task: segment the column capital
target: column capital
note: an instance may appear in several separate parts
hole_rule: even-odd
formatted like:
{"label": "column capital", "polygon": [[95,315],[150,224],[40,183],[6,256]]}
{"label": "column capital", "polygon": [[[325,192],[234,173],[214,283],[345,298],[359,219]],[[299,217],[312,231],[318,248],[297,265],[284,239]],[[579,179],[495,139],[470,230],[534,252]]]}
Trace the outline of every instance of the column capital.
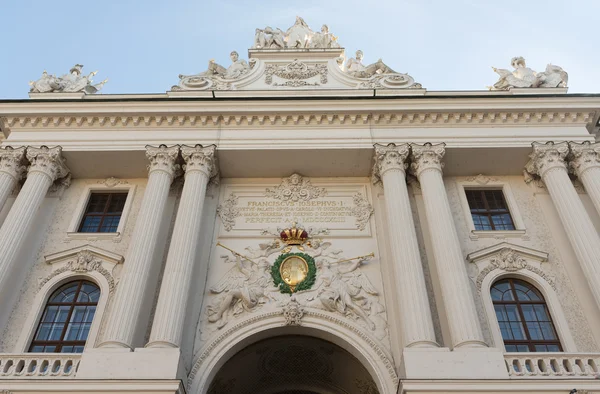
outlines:
{"label": "column capital", "polygon": [[418,177],[424,170],[433,169],[441,172],[444,166],[442,160],[445,154],[445,143],[436,144],[426,143],[422,145],[415,144],[411,144],[412,154],[412,160],[411,169],[414,174]]}
{"label": "column capital", "polygon": [[23,163],[25,158],[25,147],[14,148],[11,146],[7,146],[5,147],[0,147],[0,171],[9,175],[17,182],[23,177],[26,172],[26,165]]}
{"label": "column capital", "polygon": [[403,171],[407,168],[407,164],[406,160],[409,154],[409,144],[404,144],[398,145],[391,143],[387,145],[375,144],[374,164],[372,172],[372,177],[373,185],[382,182],[381,176],[386,172],[390,170]]}
{"label": "column capital", "polygon": [[569,151],[569,146],[567,142],[555,143],[551,141],[544,143],[532,142],[533,152],[529,155],[530,159],[524,170],[530,174],[542,176],[549,170],[556,168],[560,168],[567,169],[565,159]]}
{"label": "column capital", "polygon": [[210,179],[218,176],[218,164],[216,156],[216,145],[211,145],[204,147],[199,144],[193,146],[181,145],[181,154],[186,164],[183,167],[186,173],[194,171],[201,171]]}
{"label": "column capital", "polygon": [[163,145],[157,147],[148,145],[146,147],[146,156],[150,162],[148,169],[150,173],[154,171],[163,171],[169,174],[173,178],[174,178],[180,166],[176,162],[179,155],[179,146],[175,145],[170,147]]}
{"label": "column capital", "polygon": [[58,179],[63,178],[68,175],[70,171],[66,165],[66,161],[62,156],[62,147],[58,146],[50,148],[46,146],[42,146],[38,148],[34,147],[27,147],[26,152],[26,156],[30,163],[31,163],[28,170],[29,173],[36,172],[42,173],[48,176],[53,182]]}
{"label": "column capital", "polygon": [[575,143],[573,142],[569,143],[570,149],[570,153],[568,157],[570,170],[571,169],[579,178],[582,173],[591,168],[600,168],[600,142],[592,143],[588,141],[581,143]]}

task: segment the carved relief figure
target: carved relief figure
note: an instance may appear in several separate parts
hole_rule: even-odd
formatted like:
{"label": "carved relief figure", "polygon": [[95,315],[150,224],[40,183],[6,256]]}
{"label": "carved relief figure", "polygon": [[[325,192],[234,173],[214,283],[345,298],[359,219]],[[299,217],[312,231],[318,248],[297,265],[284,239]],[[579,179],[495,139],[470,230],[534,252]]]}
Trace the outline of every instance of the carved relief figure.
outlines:
{"label": "carved relief figure", "polygon": [[237,255],[233,261],[227,256],[221,256],[226,263],[235,261],[235,267],[230,270],[221,281],[214,286],[210,288],[210,292],[221,295],[207,308],[208,318],[208,322],[217,323],[218,329],[226,325],[231,317],[239,314],[244,311],[248,311],[253,309],[266,302],[269,297],[265,289],[270,287],[277,291],[272,284],[272,280],[269,273],[270,265],[266,259],[262,259],[256,264]]}
{"label": "carved relief figure", "polygon": [[375,63],[365,66],[361,63],[364,55],[362,51],[358,50],[356,53],[356,57],[348,59],[346,66],[346,72],[352,76],[360,78],[369,78],[377,74],[384,74],[397,73],[389,67],[380,59]]}
{"label": "carved relief figure", "polygon": [[332,312],[338,312],[344,314],[353,313],[365,321],[371,330],[376,330],[376,325],[371,319],[366,312],[371,306],[367,295],[377,295],[378,293],[365,275],[360,272],[354,272],[367,260],[363,259],[343,264],[330,263],[323,259],[316,262],[320,273],[315,289],[317,289],[317,295],[310,298],[307,306],[326,310]]}
{"label": "carved relief figure", "polygon": [[324,24],[319,32],[314,33],[310,42],[310,48],[338,48],[341,46],[337,42],[337,37],[330,33],[328,26]]}
{"label": "carved relief figure", "polygon": [[548,87],[567,87],[568,75],[561,67],[549,64],[543,73],[538,73],[527,67],[523,57],[515,57],[510,60],[514,70],[512,71],[505,69],[499,69],[492,67],[494,71],[500,76],[499,80],[489,89],[494,90],[507,90],[511,88]]}
{"label": "carved relief figure", "polygon": [[71,68],[70,73],[59,77],[53,75],[49,75],[45,70],[42,75],[42,76],[39,80],[30,82],[30,92],[35,93],[62,92],[83,92],[87,94],[93,94],[100,90],[107,81],[105,80],[98,84],[92,85],[92,77],[98,73],[96,72],[91,72],[88,76],[83,76],[81,72],[82,72],[83,65],[77,64]]}
{"label": "carved relief figure", "polygon": [[218,90],[231,88],[231,82],[244,76],[251,70],[254,65],[254,60],[252,59],[248,62],[239,58],[239,54],[235,51],[230,52],[231,65],[226,68],[216,62],[212,59],[209,61],[207,70],[197,74],[191,75],[179,75],[180,81],[179,85],[173,87],[173,90],[196,89],[205,89],[212,86]]}

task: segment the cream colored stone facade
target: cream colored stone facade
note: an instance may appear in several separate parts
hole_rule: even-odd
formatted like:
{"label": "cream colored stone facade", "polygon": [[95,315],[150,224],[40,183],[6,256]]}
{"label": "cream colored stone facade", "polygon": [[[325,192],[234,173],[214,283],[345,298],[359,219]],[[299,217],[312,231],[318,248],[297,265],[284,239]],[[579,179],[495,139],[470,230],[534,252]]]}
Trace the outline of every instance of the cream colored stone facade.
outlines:
{"label": "cream colored stone facade", "polygon": [[[287,32],[259,28],[247,62],[234,53],[228,69],[211,62],[207,71],[180,77],[180,83],[167,93],[147,95],[105,95],[34,91],[30,100],[0,102],[0,364],[0,392],[191,393],[257,392],[368,393],[526,392],[557,393],[600,391],[600,149],[597,142],[600,96],[566,94],[566,72],[554,87],[517,87],[514,74],[509,90],[449,92],[431,91],[380,62],[362,66],[362,53],[349,60],[326,26],[316,34],[299,18]],[[490,294],[491,285],[500,278],[520,278],[535,286],[544,296],[564,352],[555,353],[506,353]],[[96,282],[102,295],[82,354],[27,353],[48,297],[57,287],[75,278]],[[465,189],[502,189],[516,230],[484,231],[475,229]],[[91,192],[127,192],[127,197],[117,231],[110,233],[78,233],[78,227]],[[316,273],[313,288],[290,295],[277,291],[270,272],[279,255],[302,251],[315,259]],[[287,247],[279,238],[280,229],[296,225],[306,230],[311,244]],[[302,354],[305,366],[285,364]],[[245,255],[241,259],[218,244]]]}

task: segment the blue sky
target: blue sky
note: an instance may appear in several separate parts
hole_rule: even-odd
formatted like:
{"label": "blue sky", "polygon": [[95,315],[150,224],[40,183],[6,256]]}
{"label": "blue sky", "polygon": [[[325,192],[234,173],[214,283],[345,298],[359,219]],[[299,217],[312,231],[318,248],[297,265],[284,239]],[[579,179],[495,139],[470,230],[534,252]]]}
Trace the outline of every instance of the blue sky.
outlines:
{"label": "blue sky", "polygon": [[328,0],[276,1],[138,0],[66,1],[0,0],[0,98],[26,98],[29,89],[28,81],[38,79],[43,70],[60,76],[76,63],[84,64],[84,73],[99,70],[95,82],[110,78],[101,93],[162,93],[178,82],[178,74],[192,74],[205,70],[210,58],[226,66],[230,63],[227,55],[235,48],[244,59],[253,41],[254,29],[268,25],[285,30],[293,24],[296,15],[302,16],[314,31],[326,22],[350,56],[359,48],[365,52],[365,64],[381,58],[396,71],[409,73],[428,90],[481,90],[498,80],[490,67],[509,68],[512,56],[523,56],[534,70],[543,71],[547,63],[560,64],[569,74],[569,93],[600,93],[600,52],[598,48],[600,0],[502,0],[382,0],[378,1]]}

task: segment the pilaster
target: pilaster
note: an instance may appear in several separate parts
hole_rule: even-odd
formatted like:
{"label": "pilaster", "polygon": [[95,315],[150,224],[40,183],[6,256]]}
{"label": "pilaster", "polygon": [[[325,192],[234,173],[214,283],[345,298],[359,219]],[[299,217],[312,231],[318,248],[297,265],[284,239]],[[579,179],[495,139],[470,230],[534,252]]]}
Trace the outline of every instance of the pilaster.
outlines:
{"label": "pilaster", "polygon": [[372,176],[373,182],[382,182],[384,187],[389,242],[391,254],[390,259],[395,295],[395,303],[399,309],[400,321],[404,347],[438,347],[433,326],[431,313],[420,256],[414,223],[405,178],[406,160],[409,154],[409,144],[400,145],[390,144],[386,146],[375,144],[375,163]]}
{"label": "pilaster", "polygon": [[147,146],[146,155],[149,161],[149,178],[133,233],[130,245],[125,258],[122,276],[109,314],[103,341],[99,347],[115,347],[132,348],[145,295],[149,285],[149,279],[155,263],[154,258],[159,249],[157,243],[170,186],[176,174],[178,167],[176,163],[179,153],[179,146],[173,146],[169,147],[162,145],[158,147]]}
{"label": "pilaster", "polygon": [[445,143],[434,145],[427,143],[423,145],[411,144],[413,161],[411,168],[421,184],[422,191],[428,225],[432,240],[432,245],[442,293],[447,314],[453,348],[470,347],[486,347],[484,341],[464,260],[443,180],[442,173],[443,164],[442,160],[445,153]]}
{"label": "pilaster", "polygon": [[182,156],[185,162],[185,180],[163,278],[156,311],[149,342],[146,347],[180,347],[182,338],[194,266],[198,252],[199,239],[203,209],[207,185],[210,178],[217,175],[217,169],[215,153],[216,149],[214,145],[206,147],[198,145],[193,147],[187,146],[181,146]]}

